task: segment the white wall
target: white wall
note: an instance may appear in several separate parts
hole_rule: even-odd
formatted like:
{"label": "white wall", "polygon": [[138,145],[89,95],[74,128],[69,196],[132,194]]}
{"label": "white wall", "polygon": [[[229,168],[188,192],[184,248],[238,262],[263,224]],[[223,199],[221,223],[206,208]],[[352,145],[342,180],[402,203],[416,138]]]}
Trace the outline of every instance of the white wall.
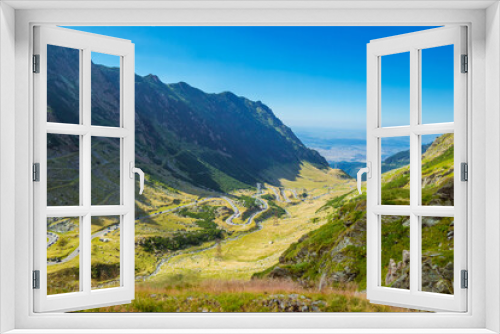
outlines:
{"label": "white wall", "polygon": [[[28,311],[32,308],[29,288],[32,265],[25,256],[29,254],[31,217],[29,212],[30,202],[30,170],[31,154],[29,145],[31,138],[29,94],[30,34],[29,23],[76,22],[80,24],[124,23],[134,25],[162,23],[181,24],[219,23],[265,24],[272,22],[285,25],[291,22],[307,24],[311,22],[345,24],[353,22],[405,24],[403,22],[445,22],[450,24],[472,22],[473,52],[472,56],[474,97],[471,103],[474,114],[469,128],[473,137],[472,177],[475,185],[471,197],[473,204],[472,216],[474,247],[470,252],[476,259],[479,254],[480,260],[471,262],[471,280],[475,282],[474,294],[469,288],[473,313],[473,317],[449,315],[430,317],[416,327],[437,327],[444,324],[455,328],[469,326],[484,327],[485,295],[488,303],[488,327],[499,331],[499,287],[493,284],[499,277],[498,249],[500,210],[500,177],[498,167],[500,162],[499,107],[500,59],[500,29],[498,9],[496,5],[488,10],[488,20],[484,19],[484,10],[463,11],[459,10],[421,10],[403,11],[365,10],[359,11],[339,10],[271,10],[264,12],[257,10],[240,11],[208,10],[158,10],[154,11],[136,10],[79,10],[17,11],[16,50],[17,59],[16,100],[16,144],[19,149],[16,153],[16,223],[17,227],[16,300],[16,324],[21,328],[66,328],[73,326],[104,328],[111,326],[131,328],[141,321],[146,321],[151,328],[180,328],[185,325],[201,328],[227,328],[270,326],[254,317],[234,315],[223,319],[211,317],[195,318],[170,316],[167,326],[165,319],[142,316],[119,315],[94,317],[89,322],[89,317],[66,318],[55,315],[44,317],[28,317]],[[340,314],[333,317],[315,317],[309,320],[319,328],[356,326],[360,328],[377,327],[395,327],[404,322],[414,320],[414,316],[379,315],[375,317],[358,315],[354,318]],[[0,174],[0,196],[7,194],[12,198],[14,194],[5,184],[14,185],[8,171],[12,172],[11,159],[3,159],[3,155],[14,155],[3,150],[9,143],[2,138],[12,138],[12,128],[3,132],[0,124]],[[6,315],[6,325],[13,324],[10,311],[15,306],[9,303],[13,294],[12,276],[3,277],[4,269],[13,270],[12,259],[6,259],[1,265],[2,279],[0,286],[2,295],[1,312]],[[11,218],[2,209],[0,229],[2,254],[11,254],[13,236]],[[14,84],[11,80],[3,85],[0,79],[1,113],[13,118],[13,112],[5,114],[2,104],[10,106],[9,99],[13,96]],[[294,324],[298,329],[306,326],[306,318],[275,315],[276,322],[272,325],[278,328]],[[488,67],[484,66],[484,28],[493,34],[488,37],[488,45],[494,52],[488,53]],[[485,188],[490,196],[488,203],[488,220],[493,222],[485,233]],[[488,73],[488,117],[485,117],[485,69]],[[484,255],[484,235],[496,253]],[[493,139],[485,141],[485,127]],[[488,271],[484,276],[484,263],[487,263]],[[2,52],[7,53],[2,40]],[[4,160],[10,164],[4,167]],[[485,171],[489,173],[486,180]]]}
{"label": "white wall", "polygon": [[[14,101],[15,89],[13,80],[15,76],[15,11],[9,6],[4,3],[0,3],[0,122],[0,246],[2,254],[12,254],[14,250],[15,207],[14,203],[15,185],[14,173],[15,169],[14,133],[15,115]],[[14,304],[15,298],[14,263],[14,256],[0,258],[0,333],[14,328]]]}
{"label": "white wall", "polygon": [[486,107],[486,161],[485,168],[488,181],[486,185],[486,217],[491,221],[486,226],[486,242],[491,254],[486,254],[486,306],[486,328],[500,333],[500,287],[497,282],[500,275],[500,249],[498,241],[500,234],[500,175],[499,170],[500,160],[500,112],[500,7],[497,3],[487,8],[486,23]]}

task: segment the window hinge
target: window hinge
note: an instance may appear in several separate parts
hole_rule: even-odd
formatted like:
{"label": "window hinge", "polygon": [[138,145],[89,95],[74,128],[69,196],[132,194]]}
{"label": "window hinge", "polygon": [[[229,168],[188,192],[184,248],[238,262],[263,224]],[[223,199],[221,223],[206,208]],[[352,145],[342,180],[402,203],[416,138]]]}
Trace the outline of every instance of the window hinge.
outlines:
{"label": "window hinge", "polygon": [[40,71],[40,55],[36,54],[34,54],[33,57],[33,73],[39,73]]}
{"label": "window hinge", "polygon": [[461,273],[461,288],[463,289],[467,289],[468,287],[468,271],[466,270],[462,270]]}
{"label": "window hinge", "polygon": [[466,163],[461,163],[461,181],[468,181],[468,164]]}
{"label": "window hinge", "polygon": [[468,55],[462,54],[461,57],[461,73],[468,73]]}
{"label": "window hinge", "polygon": [[38,270],[34,270],[33,273],[33,286],[32,284],[33,289],[40,289],[40,271]]}
{"label": "window hinge", "polygon": [[33,166],[33,171],[32,169],[33,175],[33,181],[35,182],[39,182],[40,180],[40,164],[38,163],[34,163]]}

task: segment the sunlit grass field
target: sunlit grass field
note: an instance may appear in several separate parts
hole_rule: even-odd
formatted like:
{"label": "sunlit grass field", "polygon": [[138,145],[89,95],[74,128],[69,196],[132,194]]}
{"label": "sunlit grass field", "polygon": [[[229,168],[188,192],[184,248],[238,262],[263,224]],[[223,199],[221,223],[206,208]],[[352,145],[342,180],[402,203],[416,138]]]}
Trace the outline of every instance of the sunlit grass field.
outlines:
{"label": "sunlit grass field", "polygon": [[[353,181],[340,178],[337,171],[323,172],[308,164],[303,167],[304,176],[282,188],[288,201],[284,199],[280,188],[267,185],[263,185],[262,199],[268,206],[281,209],[271,214],[262,206],[262,202],[255,202],[256,207],[250,209],[242,198],[252,202],[257,190],[245,189],[234,191],[227,195],[232,203],[239,211],[239,217],[233,217],[231,225],[226,220],[235,213],[231,204],[226,200],[215,196],[202,198],[192,195],[150,184],[146,186],[146,200],[138,201],[137,205],[141,214],[136,221],[136,249],[135,264],[138,289],[147,290],[149,286],[161,287],[171,285],[173,281],[180,280],[186,293],[194,286],[199,291],[210,282],[218,282],[217,285],[224,286],[223,282],[231,282],[245,286],[250,285],[252,275],[276,263],[281,253],[304,234],[316,229],[326,222],[326,215],[316,213],[324,201],[349,191],[353,186]],[[93,220],[92,229],[93,234],[105,231],[105,235],[92,239],[92,267],[100,269],[93,272],[92,282],[93,288],[115,286],[119,281],[119,229],[113,229],[117,221],[113,216]],[[207,206],[214,209],[213,221],[220,230],[224,231],[225,237],[220,240],[215,240],[173,251],[149,252],[139,245],[142,239],[159,236],[165,238],[203,230],[198,223],[195,212],[203,212]],[[49,269],[54,287],[69,277],[67,271],[78,271],[78,256],[72,260],[52,266]],[[57,244],[49,247],[48,253],[64,257],[77,247],[77,238],[66,251]],[[193,213],[194,217],[182,215],[183,209]],[[252,224],[247,224],[249,217],[257,212]],[[310,179],[321,175],[321,182],[314,182]],[[297,198],[291,189],[293,185]],[[258,285],[253,284],[253,290]],[[275,198],[278,193],[279,201]]]}

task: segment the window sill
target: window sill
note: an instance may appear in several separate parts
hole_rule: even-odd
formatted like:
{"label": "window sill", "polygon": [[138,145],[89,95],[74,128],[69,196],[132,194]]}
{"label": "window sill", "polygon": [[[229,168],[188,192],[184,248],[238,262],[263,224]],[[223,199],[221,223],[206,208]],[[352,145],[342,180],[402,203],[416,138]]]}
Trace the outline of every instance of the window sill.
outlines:
{"label": "window sill", "polygon": [[145,329],[141,330],[135,329],[126,330],[120,329],[111,329],[103,330],[93,329],[89,330],[77,329],[63,329],[53,330],[47,329],[43,330],[33,329],[25,329],[21,330],[10,330],[4,334],[234,334],[304,334],[370,334],[372,333],[377,334],[381,333],[388,334],[448,334],[479,334],[496,333],[487,329]]}

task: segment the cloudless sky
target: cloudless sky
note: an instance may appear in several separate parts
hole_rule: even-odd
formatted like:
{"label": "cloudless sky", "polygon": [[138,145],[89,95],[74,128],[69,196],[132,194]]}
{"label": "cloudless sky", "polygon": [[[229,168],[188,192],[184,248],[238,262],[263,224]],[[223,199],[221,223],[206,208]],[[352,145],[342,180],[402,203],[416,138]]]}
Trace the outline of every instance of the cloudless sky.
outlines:
{"label": "cloudless sky", "polygon": [[[127,39],[136,44],[136,73],[140,75],[155,74],[165,83],[174,83],[183,81],[208,93],[217,93],[229,91],[252,100],[259,100],[268,105],[285,124],[293,127],[310,127],[352,130],[362,133],[366,126],[366,45],[370,40],[427,29],[429,27],[71,27],[79,30]],[[423,91],[422,95],[423,121],[427,123],[453,121],[453,73],[450,59],[453,49],[449,46],[430,50],[423,50],[422,69]],[[384,56],[382,62],[382,94],[383,126],[407,125],[409,118],[409,55],[402,55]],[[95,55],[92,61],[114,66],[115,62],[109,57]]]}

